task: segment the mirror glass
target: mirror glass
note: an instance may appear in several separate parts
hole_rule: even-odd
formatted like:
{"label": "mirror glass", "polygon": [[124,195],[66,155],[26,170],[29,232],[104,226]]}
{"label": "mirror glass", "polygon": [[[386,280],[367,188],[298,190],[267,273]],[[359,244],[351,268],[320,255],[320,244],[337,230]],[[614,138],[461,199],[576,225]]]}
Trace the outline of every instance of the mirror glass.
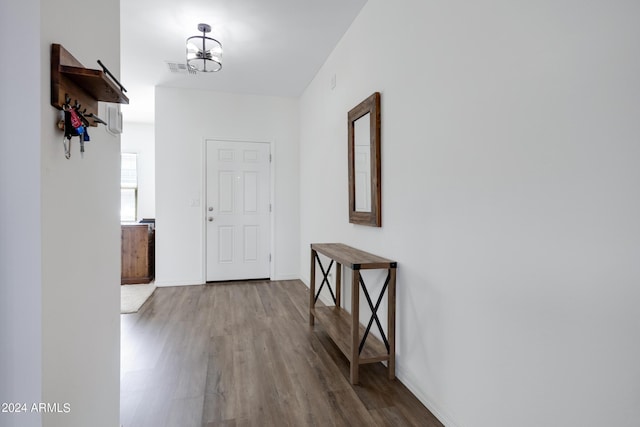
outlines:
{"label": "mirror glass", "polygon": [[354,122],[354,158],[355,210],[358,212],[371,212],[371,160],[370,137],[370,112],[363,116]]}

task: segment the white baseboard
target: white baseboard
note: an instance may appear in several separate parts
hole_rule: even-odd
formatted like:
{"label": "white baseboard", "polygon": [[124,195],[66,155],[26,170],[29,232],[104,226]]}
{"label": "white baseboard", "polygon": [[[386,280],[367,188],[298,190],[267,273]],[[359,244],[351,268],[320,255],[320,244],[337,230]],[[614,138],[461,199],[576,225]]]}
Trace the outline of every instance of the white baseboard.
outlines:
{"label": "white baseboard", "polygon": [[333,301],[330,298],[330,296],[324,293],[322,293],[319,295],[319,299],[327,306],[331,306],[335,305]]}
{"label": "white baseboard", "polygon": [[[201,285],[206,284],[200,279],[191,279],[167,281],[155,279],[155,283],[157,287],[162,287],[185,286]],[[271,278],[270,280],[277,281],[298,280],[300,279],[298,275],[282,275],[275,278]]]}
{"label": "white baseboard", "polygon": [[203,285],[204,283],[199,279],[191,279],[191,280],[169,281],[159,281],[157,280],[154,282],[157,287],[167,287],[182,286],[186,286]]}
{"label": "white baseboard", "polygon": [[[335,304],[334,303],[330,298],[329,294],[324,292],[319,295],[319,299],[327,306],[332,306]],[[310,285],[309,280],[303,277],[298,277],[297,279],[301,281],[307,288],[310,288]]]}
{"label": "white baseboard", "polygon": [[310,286],[310,280],[309,278],[304,276],[301,276],[297,278],[302,281],[308,289]]}
{"label": "white baseboard", "polygon": [[419,401],[426,406],[428,410],[432,412],[435,417],[446,427],[463,427],[458,423],[456,423],[450,415],[443,409],[441,405],[437,403],[429,396],[418,387],[415,384],[411,379],[411,375],[396,364],[396,376],[398,380],[404,384]]}
{"label": "white baseboard", "polygon": [[276,281],[283,281],[294,280],[298,280],[301,278],[297,275],[278,275],[271,279],[271,280]]}

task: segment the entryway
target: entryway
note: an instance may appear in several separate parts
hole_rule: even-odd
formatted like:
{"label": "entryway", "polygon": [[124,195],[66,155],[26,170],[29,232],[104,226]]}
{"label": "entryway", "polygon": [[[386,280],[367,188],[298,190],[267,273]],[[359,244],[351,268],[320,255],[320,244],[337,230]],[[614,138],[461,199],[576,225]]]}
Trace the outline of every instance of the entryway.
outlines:
{"label": "entryway", "polygon": [[206,213],[205,217],[206,237],[206,281],[244,280],[270,277],[270,241],[271,237],[270,222],[271,203],[270,194],[270,144],[262,142],[246,142],[215,140],[206,140]]}

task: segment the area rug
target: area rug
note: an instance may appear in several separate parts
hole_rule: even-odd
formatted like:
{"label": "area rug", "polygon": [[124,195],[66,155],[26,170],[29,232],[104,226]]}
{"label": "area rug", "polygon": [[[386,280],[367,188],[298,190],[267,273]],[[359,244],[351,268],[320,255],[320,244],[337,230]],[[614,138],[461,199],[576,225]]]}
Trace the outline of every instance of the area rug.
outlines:
{"label": "area rug", "polygon": [[156,287],[152,282],[147,284],[121,285],[121,314],[136,313],[153,293]]}

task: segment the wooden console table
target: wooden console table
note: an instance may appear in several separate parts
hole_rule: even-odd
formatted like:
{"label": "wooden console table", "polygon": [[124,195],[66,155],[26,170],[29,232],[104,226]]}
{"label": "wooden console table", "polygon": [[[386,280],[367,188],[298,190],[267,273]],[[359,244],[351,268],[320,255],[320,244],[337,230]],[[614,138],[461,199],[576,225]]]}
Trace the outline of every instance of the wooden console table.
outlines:
{"label": "wooden console table", "polygon": [[[388,376],[391,380],[395,378],[395,325],[396,303],[396,262],[338,243],[327,243],[323,244],[313,243],[311,247],[310,297],[309,322],[312,327],[316,318],[350,362],[350,380],[352,384],[358,383],[358,365],[386,361],[388,365]],[[365,283],[359,271],[367,269],[388,269],[385,283],[375,304],[371,300]],[[351,296],[351,314],[341,308],[341,279],[342,265],[352,269]],[[360,289],[361,287],[371,310],[372,316],[365,328],[359,321],[359,311]],[[388,309],[387,338],[376,312],[388,287]],[[325,283],[326,283],[336,306],[316,306],[316,302]],[[336,266],[335,295],[327,278],[335,261]],[[321,286],[316,293],[316,260],[323,275]],[[379,329],[383,342],[368,333],[374,321]],[[324,269],[318,254],[322,254],[331,260],[328,269]]]}

